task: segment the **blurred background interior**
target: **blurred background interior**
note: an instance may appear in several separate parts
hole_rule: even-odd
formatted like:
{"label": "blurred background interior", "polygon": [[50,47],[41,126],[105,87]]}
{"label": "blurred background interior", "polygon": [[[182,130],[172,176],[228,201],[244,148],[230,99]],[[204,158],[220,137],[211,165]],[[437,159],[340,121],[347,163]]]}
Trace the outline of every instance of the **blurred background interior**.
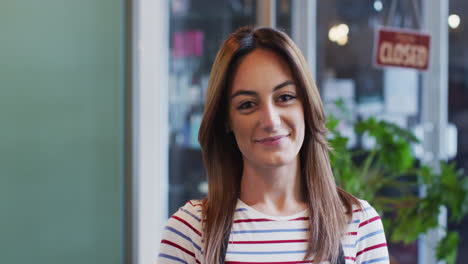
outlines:
{"label": "blurred background interior", "polygon": [[[331,0],[325,1],[269,0],[80,0],[2,0],[0,8],[0,263],[140,263],[155,263],[161,230],[167,218],[189,199],[202,198],[207,190],[200,148],[197,139],[211,65],[222,42],[233,30],[245,25],[269,25],[284,30],[294,39],[306,56],[327,109],[335,99],[342,98],[354,119],[372,116],[393,122],[416,132],[431,126],[423,117],[431,111],[423,108],[435,101],[433,108],[446,115],[446,126],[437,130],[446,132],[445,150],[431,155],[456,162],[458,168],[468,169],[468,0],[443,0],[399,1],[393,14],[389,19],[391,0]],[[383,25],[446,32],[440,45],[434,45],[443,63],[427,72],[394,68],[377,68],[373,66],[373,47],[376,28]],[[433,263],[421,261],[435,252],[414,243],[409,245],[391,244],[390,249],[397,263]],[[461,264],[468,256],[468,219],[448,228],[459,230],[462,238],[457,263]],[[435,21],[440,29],[428,28],[423,19],[436,9],[444,16]],[[442,80],[439,93],[428,93],[426,84],[432,80]],[[355,137],[351,126],[343,124],[342,131],[351,138]],[[411,9],[410,2],[417,3],[419,14]]]}

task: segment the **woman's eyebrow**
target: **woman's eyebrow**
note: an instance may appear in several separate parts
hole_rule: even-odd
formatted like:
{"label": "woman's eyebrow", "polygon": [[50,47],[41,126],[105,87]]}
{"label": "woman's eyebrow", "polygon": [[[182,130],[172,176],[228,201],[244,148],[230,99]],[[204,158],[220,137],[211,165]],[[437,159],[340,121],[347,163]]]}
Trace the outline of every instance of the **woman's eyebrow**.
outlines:
{"label": "woman's eyebrow", "polygon": [[231,95],[231,99],[232,99],[237,96],[242,95],[249,95],[253,96],[257,95],[257,93],[253,91],[245,90],[240,90]]}
{"label": "woman's eyebrow", "polygon": [[[247,90],[240,90],[231,95],[231,99],[232,99],[237,96],[242,95],[248,95],[253,96],[257,95],[257,93],[253,91]],[[276,91],[286,86],[290,85],[294,85],[294,83],[292,80],[288,80],[284,82],[275,86],[273,90],[274,91]]]}
{"label": "woman's eyebrow", "polygon": [[288,80],[276,86],[275,87],[273,90],[274,91],[276,91],[286,86],[291,85],[295,85],[295,84],[292,80]]}

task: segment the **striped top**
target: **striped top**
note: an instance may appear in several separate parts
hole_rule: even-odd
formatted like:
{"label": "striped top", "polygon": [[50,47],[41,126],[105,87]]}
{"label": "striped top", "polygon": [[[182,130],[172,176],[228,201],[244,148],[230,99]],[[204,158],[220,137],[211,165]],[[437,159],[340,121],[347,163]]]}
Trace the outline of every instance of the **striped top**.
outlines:
{"label": "striped top", "polygon": [[[234,216],[234,220],[226,256],[225,264],[277,264],[314,263],[313,260],[303,261],[306,252],[308,233],[308,214],[306,210],[294,215],[278,217],[266,215],[252,208],[238,200]],[[182,207],[169,219],[163,233],[158,260],[157,264],[203,263],[203,252],[201,213],[201,202],[193,200]],[[348,225],[346,233],[341,241],[345,257],[346,264],[356,263],[363,264],[388,264],[389,260],[385,235],[380,217],[374,209],[365,201],[361,201],[363,210],[355,209],[351,220]],[[328,260],[320,263],[329,263]]]}

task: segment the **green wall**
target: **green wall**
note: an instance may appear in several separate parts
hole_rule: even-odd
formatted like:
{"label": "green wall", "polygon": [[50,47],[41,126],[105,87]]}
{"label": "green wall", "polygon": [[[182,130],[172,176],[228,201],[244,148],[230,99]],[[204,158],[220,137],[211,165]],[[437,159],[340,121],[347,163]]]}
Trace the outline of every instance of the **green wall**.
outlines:
{"label": "green wall", "polygon": [[124,0],[0,0],[0,263],[10,264],[101,263],[117,264],[123,261],[123,187],[124,71],[123,67],[124,49]]}

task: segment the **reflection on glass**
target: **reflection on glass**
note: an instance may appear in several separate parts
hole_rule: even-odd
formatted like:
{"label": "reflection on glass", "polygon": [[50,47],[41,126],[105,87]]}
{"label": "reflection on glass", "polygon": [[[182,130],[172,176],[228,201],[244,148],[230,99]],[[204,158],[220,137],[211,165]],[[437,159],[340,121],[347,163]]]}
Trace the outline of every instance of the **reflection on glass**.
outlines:
{"label": "reflection on glass", "polygon": [[[448,49],[449,57],[449,68],[448,72],[449,84],[448,101],[449,99],[448,114],[449,122],[456,126],[458,135],[456,150],[457,156],[453,159],[456,163],[457,168],[464,170],[466,178],[468,170],[468,132],[468,43],[468,36],[466,24],[468,16],[468,5],[466,0],[453,0],[449,2],[449,14],[451,14],[448,19],[449,33],[449,45]],[[457,230],[461,238],[458,248],[458,254],[456,264],[460,264],[465,263],[468,258],[468,220],[468,216],[458,224],[449,224],[449,230]]]}
{"label": "reflection on glass", "polygon": [[[409,29],[417,29],[418,23],[414,18],[414,13],[406,1],[399,1],[392,16],[387,20],[391,1],[362,1],[333,0],[329,1],[317,1],[317,83],[321,90],[324,103],[327,112],[338,116],[342,122],[338,125],[342,133],[351,139],[348,143],[348,147],[367,149],[374,143],[364,137],[357,139],[351,123],[360,118],[367,118],[371,116],[388,121],[407,128],[413,128],[419,124],[420,106],[419,102],[420,94],[420,87],[419,73],[413,70],[390,68],[374,68],[373,55],[375,30],[380,26],[386,26],[401,27]],[[389,243],[389,251],[397,263],[417,263],[417,243],[404,246]],[[350,113],[343,114],[333,103],[340,98]]]}
{"label": "reflection on glass", "polygon": [[281,30],[285,32],[289,35],[291,35],[292,31],[292,0],[277,0],[276,3],[276,27]]}
{"label": "reflection on glass", "polygon": [[169,76],[169,125],[170,129],[169,162],[169,214],[172,214],[189,199],[205,197],[207,190],[201,152],[197,137],[203,112],[205,96],[208,84],[210,70],[217,51],[226,37],[237,28],[247,25],[254,25],[256,21],[256,0],[225,0],[221,1],[201,0],[171,0],[170,5],[170,22],[169,37],[170,41]]}

